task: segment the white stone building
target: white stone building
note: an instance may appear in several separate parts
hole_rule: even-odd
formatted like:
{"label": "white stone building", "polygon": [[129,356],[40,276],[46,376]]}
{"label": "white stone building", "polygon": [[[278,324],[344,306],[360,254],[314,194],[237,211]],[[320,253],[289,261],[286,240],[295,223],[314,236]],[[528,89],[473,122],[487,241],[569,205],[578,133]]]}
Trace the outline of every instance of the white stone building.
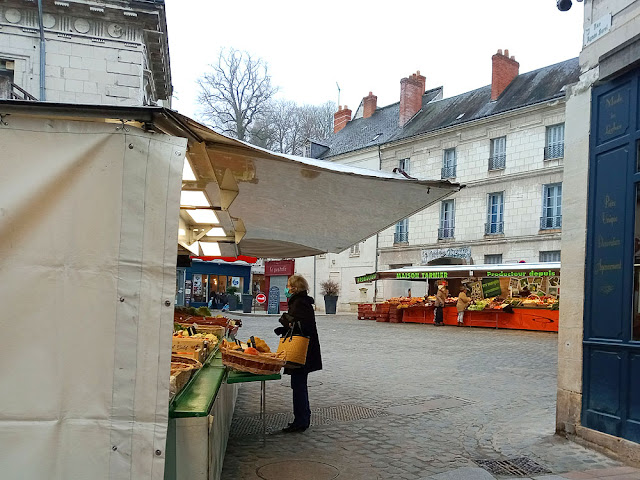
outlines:
{"label": "white stone building", "polygon": [[8,0],[0,3],[0,78],[11,92],[8,96],[15,98],[30,98],[26,93],[37,99],[54,102],[113,105],[158,105],[169,106],[172,92],[164,2],[160,0],[137,1],[113,0],[108,2],[79,0],[42,0],[42,15],[36,1]]}
{"label": "white stone building", "polygon": [[399,168],[416,178],[447,179],[466,186],[461,191],[391,227],[345,252],[315,259],[315,275],[311,274],[312,259],[298,260],[295,269],[318,282],[331,278],[341,283],[340,310],[353,310],[358,302],[405,294],[410,287],[413,295],[424,295],[425,285],[398,281],[384,281],[356,286],[354,278],[375,270],[431,263],[495,263],[556,261],[560,259],[565,106],[565,85],[576,82],[579,74],[578,58],[519,75],[519,65],[506,50],[493,55],[493,84],[450,98],[443,98],[442,87],[424,92],[425,78],[419,72],[401,81],[401,102],[377,109],[376,97],[371,94],[364,98],[353,119],[347,106],[335,114],[335,134],[326,145],[313,144],[312,149],[318,158],[369,168],[388,170]]}

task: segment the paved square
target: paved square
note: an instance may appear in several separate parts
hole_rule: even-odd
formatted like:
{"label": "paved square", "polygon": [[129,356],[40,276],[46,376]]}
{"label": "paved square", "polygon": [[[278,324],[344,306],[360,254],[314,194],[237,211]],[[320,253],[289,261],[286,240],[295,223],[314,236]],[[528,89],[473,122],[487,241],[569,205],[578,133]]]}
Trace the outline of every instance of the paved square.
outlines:
{"label": "paved square", "polygon": [[[360,406],[365,411],[384,411],[386,415],[336,417],[312,427],[304,433],[283,434],[278,431],[286,421],[292,421],[292,400],[287,375],[281,381],[267,382],[267,412],[274,423],[263,448],[260,434],[231,435],[225,458],[223,480],[258,479],[257,470],[266,465],[282,461],[313,461],[336,467],[340,479],[423,479],[447,472],[472,475],[480,470],[474,460],[502,460],[526,457],[556,475],[568,472],[623,466],[618,462],[554,435],[557,362],[557,334],[547,333],[452,327],[436,328],[431,325],[379,323],[356,319],[354,314],[317,317],[324,367],[322,371],[310,374],[310,407],[320,412],[340,411],[346,405]],[[272,328],[278,326],[277,317],[242,316],[243,324],[238,336],[243,340],[256,334],[274,348],[278,342]],[[244,384],[240,386],[234,421],[237,425],[259,413],[259,384]]]}

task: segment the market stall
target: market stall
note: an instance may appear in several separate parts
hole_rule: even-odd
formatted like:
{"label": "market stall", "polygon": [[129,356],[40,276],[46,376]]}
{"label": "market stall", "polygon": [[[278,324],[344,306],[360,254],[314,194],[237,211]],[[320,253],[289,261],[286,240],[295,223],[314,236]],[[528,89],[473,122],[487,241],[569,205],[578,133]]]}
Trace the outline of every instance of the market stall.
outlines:
{"label": "market stall", "polygon": [[473,301],[465,313],[464,325],[500,328],[546,331],[558,331],[560,288],[560,262],[483,265],[447,265],[408,267],[378,272],[356,278],[356,283],[363,283],[375,280],[392,281],[396,280],[411,281],[413,297],[393,297],[382,303],[373,305],[360,305],[359,318],[400,323],[434,323],[434,312],[435,292],[438,283],[447,282],[449,293],[443,312],[445,325],[457,325],[457,295],[462,285],[467,288]]}
{"label": "market stall", "polygon": [[[4,159],[0,182],[0,294],[6,328],[17,319],[30,326],[0,340],[0,357],[7,387],[0,394],[0,443],[3,449],[2,474],[17,478],[164,478],[164,464],[177,461],[168,441],[173,309],[176,290],[176,254],[223,256],[295,257],[342,250],[455,192],[459,186],[448,181],[415,180],[392,173],[365,170],[309,159],[276,154],[221,135],[184,116],[162,107],[119,107],[2,100],[0,104],[0,140]],[[217,379],[192,372],[187,382],[217,386]],[[205,359],[198,371],[216,372],[211,353]],[[203,407],[212,416],[219,389]],[[196,364],[183,359],[173,373]],[[200,440],[198,452],[207,451],[207,436]],[[374,212],[365,207],[373,201],[382,206]],[[175,389],[186,377],[175,374]],[[192,356],[203,355],[202,348],[195,348]]]}

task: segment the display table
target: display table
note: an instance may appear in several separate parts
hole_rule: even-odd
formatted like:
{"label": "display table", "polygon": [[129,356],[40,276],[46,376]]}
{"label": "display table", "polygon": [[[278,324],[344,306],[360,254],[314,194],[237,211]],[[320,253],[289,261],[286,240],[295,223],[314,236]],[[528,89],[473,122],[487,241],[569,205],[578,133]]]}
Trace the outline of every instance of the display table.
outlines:
{"label": "display table", "polygon": [[245,372],[232,371],[228,373],[227,382],[229,384],[233,384],[261,381],[260,412],[260,416],[262,423],[262,433],[263,447],[265,443],[266,431],[266,381],[271,380],[277,380],[281,379],[281,374],[262,375],[258,375]]}
{"label": "display table", "polygon": [[[515,307],[512,314],[499,309],[487,309],[480,311],[465,311],[464,320],[464,326],[544,331],[558,332],[559,311],[541,308]],[[419,323],[434,324],[434,307],[418,305],[402,309],[403,313],[402,323]],[[457,326],[457,308],[453,305],[444,306],[443,319],[445,325]]]}
{"label": "display table", "polygon": [[206,361],[201,369],[197,371],[189,382],[170,404],[164,480],[184,479],[197,480],[211,480],[220,478],[227,443],[237,395],[237,386],[224,383],[228,370],[222,365],[221,354],[217,352]]}

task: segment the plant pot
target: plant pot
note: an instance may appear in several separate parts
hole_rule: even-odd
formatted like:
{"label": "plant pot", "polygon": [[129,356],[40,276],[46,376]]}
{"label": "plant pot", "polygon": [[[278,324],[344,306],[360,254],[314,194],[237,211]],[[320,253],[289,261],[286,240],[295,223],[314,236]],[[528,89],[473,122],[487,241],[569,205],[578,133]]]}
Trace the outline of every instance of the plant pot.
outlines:
{"label": "plant pot", "polygon": [[336,314],[336,312],[338,296],[334,296],[326,295],[324,297],[325,306],[325,310],[326,314]]}
{"label": "plant pot", "polygon": [[236,310],[238,307],[238,299],[236,295],[234,294],[229,294],[228,296],[228,300],[229,310]]}

